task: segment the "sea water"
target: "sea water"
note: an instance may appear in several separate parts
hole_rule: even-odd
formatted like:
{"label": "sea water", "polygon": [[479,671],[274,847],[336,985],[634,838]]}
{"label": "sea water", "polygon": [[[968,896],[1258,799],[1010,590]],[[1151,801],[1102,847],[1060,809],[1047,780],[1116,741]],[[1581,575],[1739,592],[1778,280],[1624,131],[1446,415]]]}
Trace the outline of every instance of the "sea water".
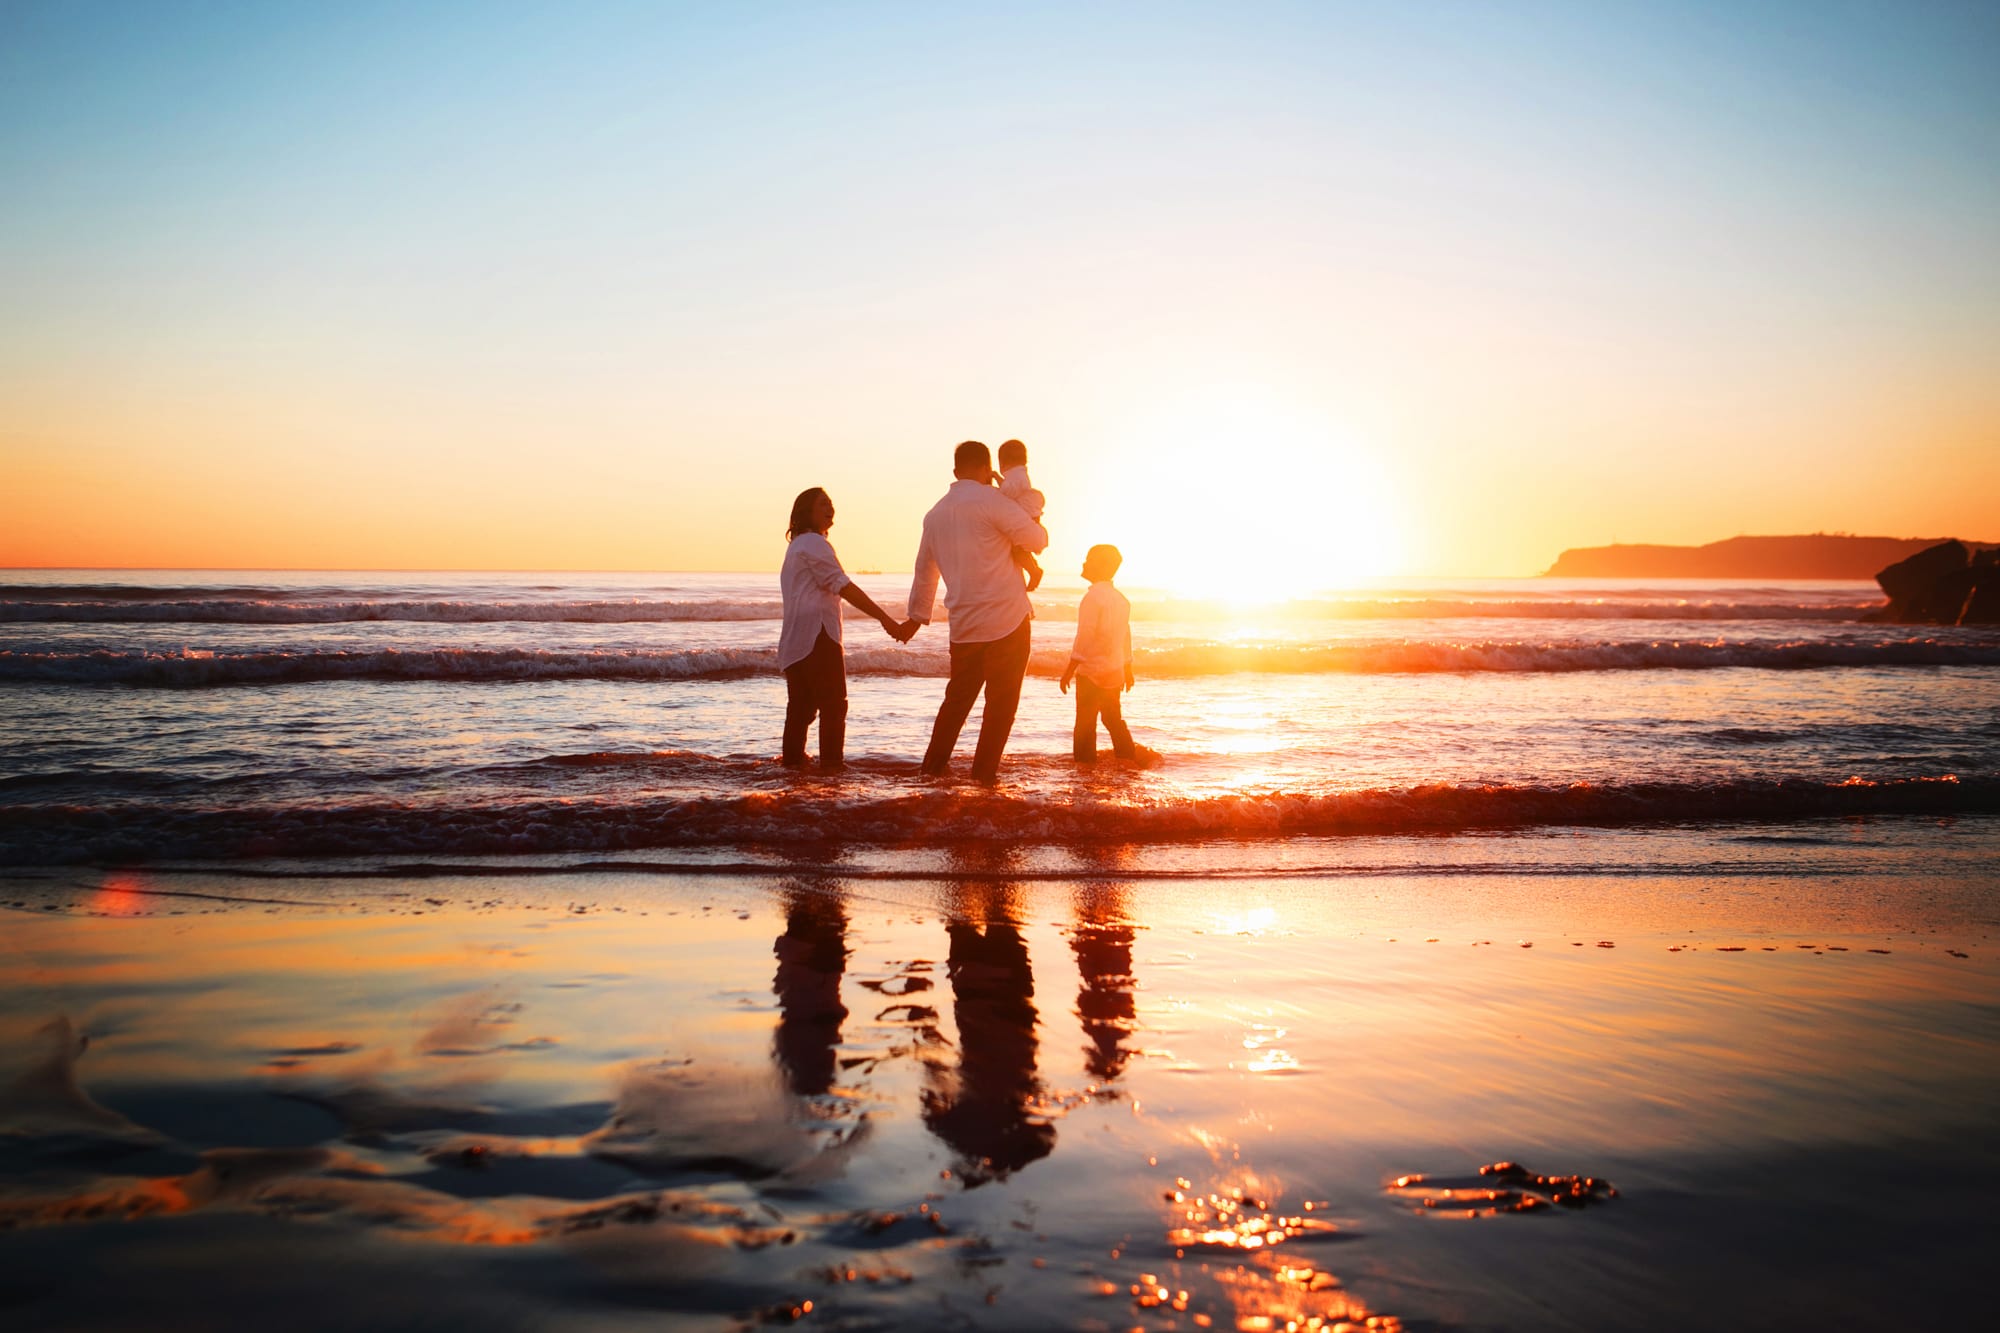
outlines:
{"label": "sea water", "polygon": [[[17,571],[0,578],[0,859],[21,864],[117,858],[608,852],[660,847],[978,840],[1162,844],[1202,839],[1898,814],[1976,814],[2000,809],[2000,630],[1878,624],[1881,596],[1868,584],[1507,580],[1399,581],[1275,602],[1192,601],[1133,587],[1136,686],[1125,707],[1138,740],[1165,756],[1156,770],[1079,769],[1069,758],[1072,705],[1057,689],[1081,588],[1050,582],[1036,596],[1031,672],[997,792],[916,776],[947,668],[948,626],[934,623],[903,647],[860,616],[847,620],[850,772],[837,780],[776,766],[785,690],[775,659],[781,605],[773,576]],[[887,608],[901,608],[906,580],[873,574],[859,580]],[[961,775],[980,719],[976,711],[961,743]]]}

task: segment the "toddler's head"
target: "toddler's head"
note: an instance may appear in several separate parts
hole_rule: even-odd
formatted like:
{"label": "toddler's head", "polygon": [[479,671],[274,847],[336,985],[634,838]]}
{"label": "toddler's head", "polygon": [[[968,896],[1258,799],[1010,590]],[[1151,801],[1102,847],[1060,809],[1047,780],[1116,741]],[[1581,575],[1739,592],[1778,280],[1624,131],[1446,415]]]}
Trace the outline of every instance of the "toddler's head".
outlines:
{"label": "toddler's head", "polygon": [[1108,582],[1112,580],[1122,565],[1122,554],[1116,546],[1107,544],[1091,546],[1087,552],[1081,571],[1082,576],[1089,582]]}
{"label": "toddler's head", "polygon": [[1000,470],[1005,471],[1018,466],[1025,466],[1028,460],[1025,444],[1017,439],[1010,439],[1001,444],[998,451],[998,461]]}

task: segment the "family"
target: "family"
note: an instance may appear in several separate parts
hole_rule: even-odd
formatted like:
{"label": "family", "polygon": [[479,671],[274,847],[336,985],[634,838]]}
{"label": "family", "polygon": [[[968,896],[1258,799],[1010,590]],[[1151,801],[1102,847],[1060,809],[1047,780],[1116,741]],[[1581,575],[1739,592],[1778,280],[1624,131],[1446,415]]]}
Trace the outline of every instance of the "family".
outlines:
{"label": "family", "polygon": [[[847,708],[841,601],[873,617],[891,637],[904,644],[932,619],[941,578],[950,639],[950,674],[921,768],[926,775],[945,775],[961,730],[983,689],[985,700],[972,769],[975,780],[993,783],[1014,721],[1030,652],[1032,611],[1028,595],[1043,578],[1034,555],[1047,547],[1043,495],[1028,481],[1026,445],[1011,439],[1000,447],[998,473],[985,443],[961,442],[953,453],[954,483],[925,516],[905,621],[896,621],[848,577],[826,535],[836,514],[831,499],[820,487],[803,491],[793,503],[780,579],[784,604],[778,659],[788,686],[781,760],[787,767],[804,768],[806,732],[819,719],[821,771],[842,769]],[[1123,559],[1115,546],[1091,546],[1081,572],[1090,585],[1079,606],[1075,643],[1059,684],[1066,694],[1076,684],[1075,759],[1094,763],[1100,718],[1120,759],[1157,759],[1134,743],[1122,716],[1121,692],[1133,685],[1129,602],[1111,583]]]}

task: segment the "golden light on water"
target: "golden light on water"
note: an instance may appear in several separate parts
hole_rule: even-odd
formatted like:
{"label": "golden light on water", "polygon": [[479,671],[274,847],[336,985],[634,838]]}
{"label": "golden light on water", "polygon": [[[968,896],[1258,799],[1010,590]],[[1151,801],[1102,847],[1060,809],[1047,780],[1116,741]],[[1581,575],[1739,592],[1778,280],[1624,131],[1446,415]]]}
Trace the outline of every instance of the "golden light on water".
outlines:
{"label": "golden light on water", "polygon": [[1219,913],[1213,918],[1215,932],[1228,935],[1264,935],[1277,926],[1277,913],[1275,908],[1268,906],[1257,906],[1234,911]]}

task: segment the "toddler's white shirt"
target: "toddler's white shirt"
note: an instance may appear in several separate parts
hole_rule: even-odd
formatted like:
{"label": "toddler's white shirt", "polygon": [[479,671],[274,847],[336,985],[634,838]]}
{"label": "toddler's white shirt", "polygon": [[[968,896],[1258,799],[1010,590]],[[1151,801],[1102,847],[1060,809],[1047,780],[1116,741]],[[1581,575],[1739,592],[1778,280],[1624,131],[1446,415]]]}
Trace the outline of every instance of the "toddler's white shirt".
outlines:
{"label": "toddler's white shirt", "polygon": [[1025,463],[1002,471],[999,489],[1001,494],[1017,503],[1029,517],[1039,521],[1045,509],[1045,498],[1043,493],[1033,487]]}

